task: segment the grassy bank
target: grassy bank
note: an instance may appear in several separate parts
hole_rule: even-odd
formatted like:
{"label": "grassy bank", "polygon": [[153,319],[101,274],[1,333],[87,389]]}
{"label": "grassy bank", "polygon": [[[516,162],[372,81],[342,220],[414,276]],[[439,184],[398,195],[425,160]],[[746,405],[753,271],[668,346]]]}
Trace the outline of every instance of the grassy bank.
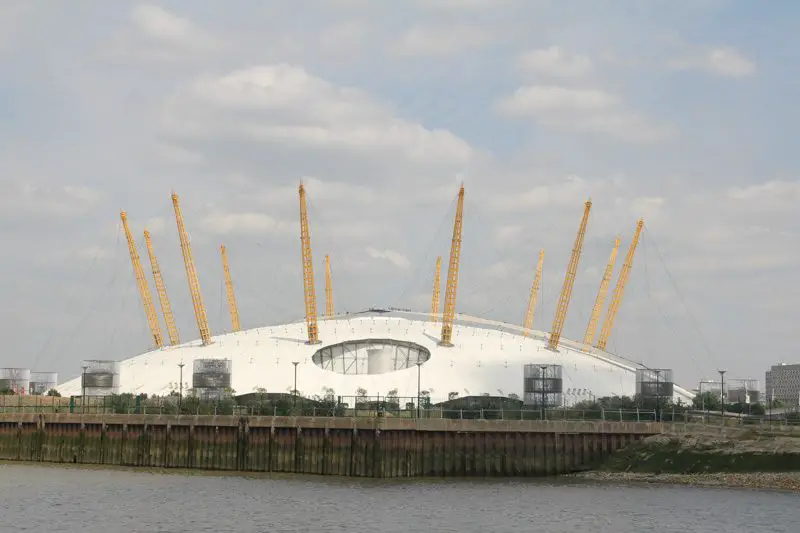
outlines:
{"label": "grassy bank", "polygon": [[608,457],[596,470],[607,472],[625,472],[661,474],[736,473],[763,472],[800,472],[800,436],[773,436],[752,431],[739,431],[725,437],[696,435],[674,436],[660,435],[651,437],[619,451]]}
{"label": "grassy bank", "polygon": [[660,435],[647,438],[612,454],[592,470],[577,475],[587,479],[615,481],[639,481],[703,486],[763,488],[800,491],[800,437],[783,435],[779,436],[742,429],[725,436],[691,435],[672,436]]}

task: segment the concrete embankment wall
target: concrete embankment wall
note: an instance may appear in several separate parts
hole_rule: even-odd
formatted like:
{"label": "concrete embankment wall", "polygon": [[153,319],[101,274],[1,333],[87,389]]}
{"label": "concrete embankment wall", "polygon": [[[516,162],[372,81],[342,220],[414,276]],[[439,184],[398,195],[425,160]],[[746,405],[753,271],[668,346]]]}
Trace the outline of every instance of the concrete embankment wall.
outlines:
{"label": "concrete embankment wall", "polygon": [[555,475],[582,470],[601,461],[611,453],[637,440],[663,431],[662,425],[651,423],[442,420],[376,418],[370,419],[303,417],[171,416],[149,415],[42,415],[0,414],[0,459],[24,461],[261,472],[274,472],[372,477],[461,476],[532,476]]}

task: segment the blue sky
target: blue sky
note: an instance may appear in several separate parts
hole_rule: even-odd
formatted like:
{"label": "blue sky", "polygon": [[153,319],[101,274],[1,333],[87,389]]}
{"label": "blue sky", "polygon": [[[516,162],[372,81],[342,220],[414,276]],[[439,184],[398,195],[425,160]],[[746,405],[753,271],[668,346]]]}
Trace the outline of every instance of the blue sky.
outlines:
{"label": "blue sky", "polygon": [[332,255],[338,310],[356,310],[376,304],[427,309],[435,255],[447,255],[453,200],[461,179],[468,189],[459,311],[520,323],[539,248],[546,250],[543,296],[535,327],[548,330],[584,201],[591,195],[594,205],[565,335],[580,339],[615,235],[621,232],[625,251],[638,216],[645,216],[646,229],[610,348],[650,364],[674,368],[679,381],[690,384],[724,366],[734,375],[760,378],[771,363],[800,358],[794,343],[800,293],[795,277],[800,259],[798,144],[797,3],[700,0],[689,2],[467,0],[228,2],[222,11],[217,3],[192,1],[47,3],[8,0],[0,4],[0,180],[6,192],[0,202],[0,238],[10,258],[2,267],[4,352],[0,364],[75,374],[82,358],[125,357],[148,349],[149,337],[118,225],[118,209],[126,209],[139,239],[145,225],[151,230],[184,339],[195,335],[169,200],[171,188],[181,194],[214,331],[229,329],[223,305],[218,245],[228,244],[245,327],[299,318],[303,310],[295,189],[301,177],[309,183],[315,256]]}

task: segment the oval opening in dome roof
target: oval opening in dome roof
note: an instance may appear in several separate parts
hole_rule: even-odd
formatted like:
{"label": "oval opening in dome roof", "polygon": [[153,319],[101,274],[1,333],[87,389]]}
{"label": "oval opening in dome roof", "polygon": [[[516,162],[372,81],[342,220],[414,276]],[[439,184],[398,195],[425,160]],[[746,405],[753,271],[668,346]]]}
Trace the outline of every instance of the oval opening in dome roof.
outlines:
{"label": "oval opening in dome roof", "polygon": [[381,374],[403,370],[428,361],[432,355],[427,348],[412,342],[389,339],[359,339],[326,346],[314,353],[311,360],[320,368],[341,374],[352,375],[370,375]]}

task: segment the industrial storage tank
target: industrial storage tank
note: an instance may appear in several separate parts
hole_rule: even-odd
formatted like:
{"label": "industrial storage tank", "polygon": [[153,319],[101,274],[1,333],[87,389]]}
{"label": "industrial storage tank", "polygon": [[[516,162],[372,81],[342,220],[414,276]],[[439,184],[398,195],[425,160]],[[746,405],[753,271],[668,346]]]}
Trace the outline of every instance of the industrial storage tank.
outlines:
{"label": "industrial storage tank", "polygon": [[726,397],[728,403],[740,403],[744,404],[757,403],[760,401],[760,382],[756,379],[739,379],[733,378],[726,381],[727,386]]}
{"label": "industrial storage tank", "polygon": [[193,362],[192,388],[195,395],[204,398],[219,398],[229,393],[231,389],[231,379],[232,361],[229,359],[198,359]]}
{"label": "industrial storage tank", "polygon": [[29,388],[28,389],[30,395],[45,395],[49,391],[57,386],[57,382],[58,374],[54,372],[32,372],[30,376]]}
{"label": "industrial storage tank", "polygon": [[553,364],[526,364],[524,368],[523,401],[524,405],[535,405],[541,407],[556,407],[562,405],[563,382],[562,375],[562,366]]}
{"label": "industrial storage tank", "polygon": [[636,392],[637,396],[643,399],[650,398],[657,398],[671,399],[673,396],[673,373],[672,369],[636,369]]}
{"label": "industrial storage tank", "polygon": [[120,375],[120,362],[111,360],[85,360],[82,365],[82,393],[88,396],[108,396],[119,393]]}
{"label": "industrial storage tank", "polygon": [[31,375],[30,369],[22,368],[0,368],[0,391],[12,391],[16,394],[27,394]]}

